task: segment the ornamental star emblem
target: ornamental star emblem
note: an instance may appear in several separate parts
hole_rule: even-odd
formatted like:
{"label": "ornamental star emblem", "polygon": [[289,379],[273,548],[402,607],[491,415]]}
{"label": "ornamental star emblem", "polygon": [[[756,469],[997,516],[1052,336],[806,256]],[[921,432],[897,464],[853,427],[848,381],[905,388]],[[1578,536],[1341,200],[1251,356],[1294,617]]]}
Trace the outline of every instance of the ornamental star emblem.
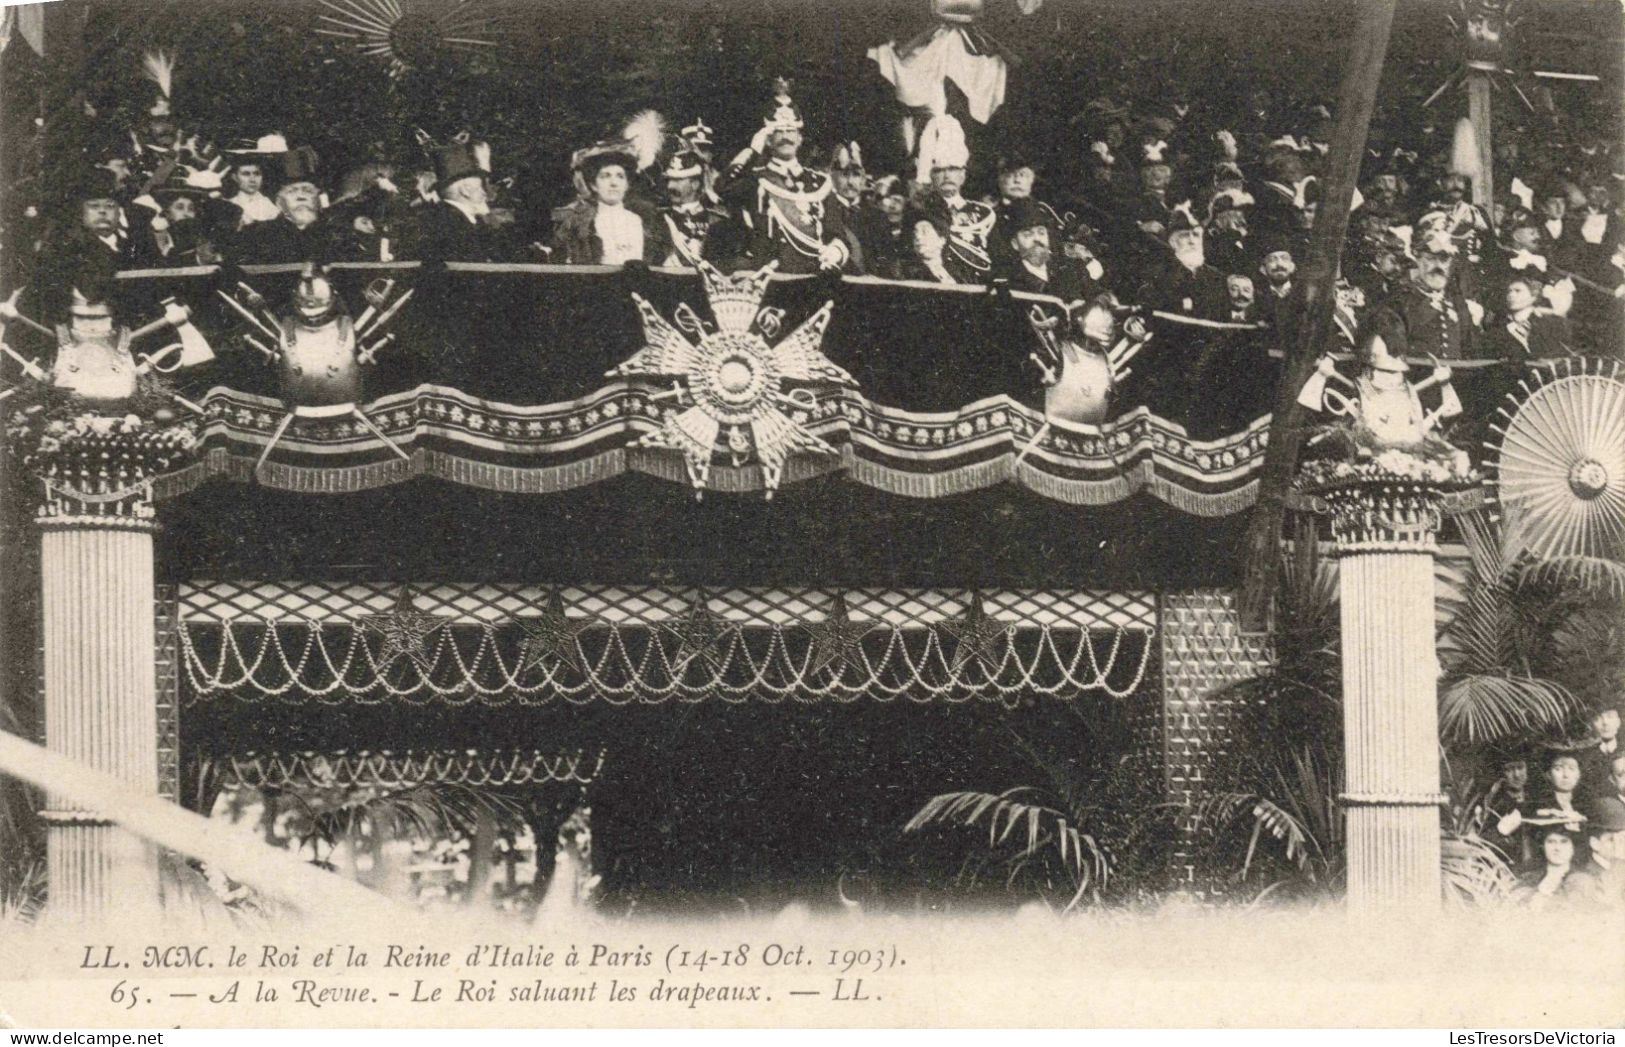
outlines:
{"label": "ornamental star emblem", "polygon": [[410,587],[402,587],[393,606],[388,612],[363,616],[357,619],[363,630],[382,638],[376,659],[380,670],[386,669],[403,655],[411,659],[425,675],[431,670],[433,658],[427,643],[434,634],[450,625],[451,619],[446,616],[420,611],[413,605],[414,594]]}
{"label": "ornamental star emblem", "polygon": [[845,672],[846,667],[861,655],[861,640],[876,627],[872,621],[857,622],[850,617],[843,592],[837,593],[832,608],[823,621],[804,626],[812,638],[807,667],[807,676],[834,665],[837,676]]}
{"label": "ornamental star emblem", "polygon": [[[819,349],[834,307],[831,300],[787,336],[777,339],[784,311],[760,305],[776,261],[758,271],[727,276],[702,260],[697,264],[717,323],[709,326],[685,304],[676,309],[674,327],[641,295],[632,294],[643,324],[646,346],[610,373],[610,377],[646,377],[676,380],[673,391],[660,396],[676,396],[679,407],[666,413],[661,428],[633,445],[681,451],[696,496],[703,494],[714,459],[720,452],[738,467],[753,458],[762,467],[767,498],[779,487],[787,461],[797,451],[830,455],[838,453],[794,416],[807,417],[817,403],[812,386],[857,386],[849,374],[826,357]],[[786,382],[798,384],[786,391]]]}
{"label": "ornamental star emblem", "polygon": [[997,672],[1000,659],[996,648],[999,640],[1007,635],[1007,627],[985,613],[980,592],[972,592],[968,605],[962,617],[939,622],[939,628],[957,640],[956,647],[950,663],[951,669],[956,672],[969,660],[974,658],[991,675]]}
{"label": "ornamental star emblem", "polygon": [[520,666],[521,671],[534,667],[549,657],[579,673],[585,672],[577,636],[591,625],[590,619],[571,619],[566,615],[559,592],[555,589],[550,594],[546,607],[539,616],[519,619],[524,635]]}
{"label": "ornamental star emblem", "polygon": [[702,594],[683,616],[662,623],[662,629],[678,639],[678,647],[672,661],[673,676],[680,675],[697,657],[714,671],[722,671],[724,658],[723,642],[735,628],[710,611]]}

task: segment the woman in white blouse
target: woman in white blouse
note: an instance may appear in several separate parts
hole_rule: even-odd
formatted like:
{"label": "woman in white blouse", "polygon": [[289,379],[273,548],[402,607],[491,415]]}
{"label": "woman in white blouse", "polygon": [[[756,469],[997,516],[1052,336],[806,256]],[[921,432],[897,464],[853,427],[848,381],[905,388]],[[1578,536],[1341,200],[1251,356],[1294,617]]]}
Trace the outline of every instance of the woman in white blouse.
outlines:
{"label": "woman in white blouse", "polygon": [[622,265],[629,261],[659,264],[671,248],[655,210],[645,202],[627,197],[633,174],[637,170],[634,156],[622,143],[603,143],[577,153],[575,167],[581,183],[587,187],[587,197],[568,208],[554,235],[553,259],[568,264]]}

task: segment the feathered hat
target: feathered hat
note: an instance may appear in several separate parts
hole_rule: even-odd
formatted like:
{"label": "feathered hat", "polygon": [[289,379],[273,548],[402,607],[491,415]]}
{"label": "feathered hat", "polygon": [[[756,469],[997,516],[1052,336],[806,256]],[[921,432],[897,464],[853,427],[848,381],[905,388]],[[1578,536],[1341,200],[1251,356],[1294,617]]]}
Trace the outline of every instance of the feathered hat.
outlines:
{"label": "feathered hat", "polygon": [[1170,237],[1175,233],[1202,230],[1202,226],[1193,211],[1191,201],[1186,200],[1171,208],[1166,226],[1166,235]]}
{"label": "feathered hat", "polygon": [[831,165],[834,170],[859,171],[864,171],[864,163],[860,146],[857,141],[839,143],[833,151]]}
{"label": "feathered hat", "polygon": [[643,110],[633,116],[622,129],[620,137],[630,148],[636,162],[636,171],[643,171],[654,165],[665,149],[667,137],[665,119],[655,110]]}
{"label": "feathered hat", "polygon": [[161,50],[147,52],[142,56],[142,75],[155,85],[153,100],[146,109],[147,116],[156,117],[164,117],[172,115],[172,97],[175,62],[174,57]]}
{"label": "feathered hat", "polygon": [[957,119],[951,115],[943,113],[932,117],[921,133],[917,165],[918,181],[927,182],[933,170],[947,168],[965,168],[969,162],[969,149],[963,127]]}

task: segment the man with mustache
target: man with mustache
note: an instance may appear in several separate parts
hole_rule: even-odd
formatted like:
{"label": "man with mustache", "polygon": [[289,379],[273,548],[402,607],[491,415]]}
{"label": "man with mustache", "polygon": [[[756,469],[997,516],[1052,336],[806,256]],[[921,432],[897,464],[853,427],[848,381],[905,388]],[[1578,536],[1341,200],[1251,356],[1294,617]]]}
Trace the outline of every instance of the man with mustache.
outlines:
{"label": "man with mustache", "polygon": [[73,287],[109,286],[116,271],[133,267],[134,251],[129,238],[121,229],[123,216],[119,200],[119,175],[107,167],[91,168],[68,197],[67,232],[42,248],[37,275],[32,284],[39,298],[37,315],[46,323],[63,322],[67,317]]}
{"label": "man with mustache", "polygon": [[1085,277],[1070,259],[1053,255],[1051,245],[1050,217],[1043,208],[1030,200],[1021,200],[1006,211],[1004,223],[1010,235],[1005,247],[1013,260],[1008,271],[1011,290],[1050,295],[1067,302],[1087,299],[1096,288],[1087,288]]}
{"label": "man with mustache", "polygon": [[1366,317],[1359,338],[1362,343],[1370,339],[1380,339],[1391,356],[1417,358],[1432,355],[1445,360],[1471,357],[1479,334],[1475,328],[1483,311],[1453,288],[1452,271],[1460,250],[1450,233],[1439,227],[1418,233],[1414,251],[1415,265],[1408,280],[1386,299],[1376,304]]}
{"label": "man with mustache", "polygon": [[835,186],[829,175],[803,165],[798,155],[803,141],[803,117],[788,96],[788,81],[778,80],[774,104],[748,147],[735,157],[718,191],[735,216],[736,231],[744,253],[736,264],[741,268],[758,268],[776,259],[781,273],[838,272],[852,264],[841,208],[832,200]]}
{"label": "man with mustache", "polygon": [[275,219],[253,223],[244,229],[233,254],[236,261],[262,264],[327,261],[331,247],[329,230],[321,215],[322,203],[320,191],[315,183],[316,159],[314,151],[305,147],[282,154],[283,183],[274,198],[280,215]]}

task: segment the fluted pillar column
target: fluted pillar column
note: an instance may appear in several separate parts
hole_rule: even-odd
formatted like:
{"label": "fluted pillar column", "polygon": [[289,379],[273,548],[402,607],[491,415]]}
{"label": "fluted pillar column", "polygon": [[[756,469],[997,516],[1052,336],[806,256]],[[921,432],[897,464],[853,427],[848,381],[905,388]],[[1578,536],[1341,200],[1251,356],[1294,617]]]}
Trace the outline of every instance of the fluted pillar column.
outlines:
{"label": "fluted pillar column", "polygon": [[1425,482],[1382,477],[1359,479],[1320,493],[1331,513],[1333,535],[1339,560],[1346,791],[1340,796],[1346,811],[1348,908],[1355,914],[1438,907],[1440,896],[1440,786],[1438,752],[1433,561],[1440,518],[1438,488]]}
{"label": "fluted pillar column", "polygon": [[[48,496],[36,519],[41,533],[42,634],[46,746],[74,760],[120,779],[145,795],[158,793],[153,540],[156,524],[144,484],[128,485],[127,476],[115,476],[69,488],[47,483]],[[48,901],[52,919],[95,920],[144,916],[157,910],[160,889],[157,856],[150,844],[116,827],[105,812],[84,810],[65,797],[46,794]]]}

